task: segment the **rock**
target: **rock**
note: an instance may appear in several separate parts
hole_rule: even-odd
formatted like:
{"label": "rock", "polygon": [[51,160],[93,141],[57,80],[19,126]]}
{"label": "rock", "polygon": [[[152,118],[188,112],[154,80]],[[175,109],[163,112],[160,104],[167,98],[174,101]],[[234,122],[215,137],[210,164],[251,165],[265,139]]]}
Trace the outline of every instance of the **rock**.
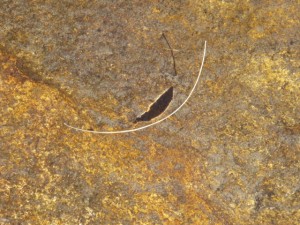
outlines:
{"label": "rock", "polygon": [[[1,170],[0,223],[19,224],[27,223],[34,224],[198,224],[296,224],[300,220],[299,149],[300,122],[299,79],[299,7],[294,1],[209,1],[104,1],[16,1],[1,1],[0,58],[0,166]],[[201,81],[188,103],[170,119],[153,127],[135,133],[111,135],[99,135],[75,131],[65,126],[64,123],[90,130],[107,130],[130,129],[155,121],[134,123],[134,119],[143,113],[169,87],[174,86],[173,99],[167,109],[157,120],[179,107],[195,82],[205,39],[209,45]],[[177,75],[175,76],[171,51],[163,36],[163,32],[174,51]]]}

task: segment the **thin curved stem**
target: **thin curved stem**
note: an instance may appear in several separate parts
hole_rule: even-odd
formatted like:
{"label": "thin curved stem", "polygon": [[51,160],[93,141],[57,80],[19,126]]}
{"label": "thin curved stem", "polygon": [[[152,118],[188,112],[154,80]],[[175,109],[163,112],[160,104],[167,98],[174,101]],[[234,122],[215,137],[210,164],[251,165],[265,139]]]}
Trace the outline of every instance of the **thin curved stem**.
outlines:
{"label": "thin curved stem", "polygon": [[167,119],[173,115],[183,107],[189,99],[194,91],[196,87],[199,82],[202,71],[204,64],[206,53],[206,44],[207,42],[205,40],[204,47],[202,61],[197,78],[194,85],[189,94],[183,103],[175,110],[171,113],[165,117],[157,121],[147,125],[137,128],[124,130],[110,131],[96,131],[83,129],[72,126],[65,123],[63,124],[70,128],[75,130],[85,132],[99,134],[113,134],[128,133],[137,131],[142,130],[149,127],[153,126],[162,122]]}
{"label": "thin curved stem", "polygon": [[172,49],[170,44],[164,33],[162,33],[162,35],[166,42],[169,48],[169,49],[171,52],[173,63],[173,67],[175,74],[176,77],[177,75],[176,65],[175,62],[175,58],[173,49]]}

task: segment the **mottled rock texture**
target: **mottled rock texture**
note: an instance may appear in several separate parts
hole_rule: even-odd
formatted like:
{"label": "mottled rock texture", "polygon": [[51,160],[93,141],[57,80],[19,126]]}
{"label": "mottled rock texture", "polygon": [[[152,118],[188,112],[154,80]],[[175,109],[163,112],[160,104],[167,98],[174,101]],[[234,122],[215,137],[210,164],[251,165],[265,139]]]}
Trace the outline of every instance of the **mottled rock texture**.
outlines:
{"label": "mottled rock texture", "polygon": [[[114,0],[80,0],[76,1],[36,0],[1,0],[0,11],[0,224],[256,224],[300,224],[300,123],[299,2],[282,0],[249,1],[153,0],[138,1]],[[81,128],[99,130],[133,129],[150,122],[133,123],[167,88],[174,86],[174,97],[164,115],[178,107],[188,94],[196,78],[205,39],[208,43],[208,52],[200,84],[186,106],[170,119],[154,127],[135,133],[116,135],[98,135],[74,131],[64,126],[64,122]],[[177,75],[174,70],[171,52],[161,33],[164,33],[174,51]]]}

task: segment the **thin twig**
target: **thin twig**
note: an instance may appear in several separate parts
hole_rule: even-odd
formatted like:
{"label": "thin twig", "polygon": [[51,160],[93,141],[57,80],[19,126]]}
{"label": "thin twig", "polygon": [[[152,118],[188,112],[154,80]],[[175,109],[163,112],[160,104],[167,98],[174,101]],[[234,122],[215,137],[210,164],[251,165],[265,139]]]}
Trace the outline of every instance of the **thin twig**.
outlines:
{"label": "thin twig", "polygon": [[194,85],[189,94],[183,103],[175,110],[171,113],[165,117],[157,121],[147,125],[137,128],[125,130],[113,131],[96,131],[83,129],[71,126],[65,123],[63,124],[70,128],[75,130],[84,132],[100,134],[116,134],[133,132],[141,130],[157,124],[162,122],[167,119],[173,115],[183,107],[189,99],[194,91],[199,81],[202,71],[204,64],[206,53],[206,42],[205,40],[203,53],[201,66],[200,66],[197,78]]}
{"label": "thin twig", "polygon": [[173,66],[175,74],[176,77],[177,74],[175,61],[174,52],[169,42],[164,33],[162,33],[162,35],[166,42],[168,46],[170,51],[171,51],[173,62]]}

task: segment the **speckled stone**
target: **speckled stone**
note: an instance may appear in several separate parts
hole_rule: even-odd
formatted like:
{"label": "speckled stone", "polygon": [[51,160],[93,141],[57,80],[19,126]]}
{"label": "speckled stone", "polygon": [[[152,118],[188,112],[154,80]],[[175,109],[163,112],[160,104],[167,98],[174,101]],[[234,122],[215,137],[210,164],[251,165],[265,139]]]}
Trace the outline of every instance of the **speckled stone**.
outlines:
{"label": "speckled stone", "polygon": [[[300,75],[299,67],[300,7],[296,0],[236,1],[165,0],[128,1],[122,0],[106,1],[2,0],[0,6],[0,218],[0,224],[225,224],[299,224],[300,216]],[[141,115],[170,86],[174,86],[174,97],[164,115],[178,107],[188,94],[195,81],[205,40],[208,44],[207,56],[200,84],[185,107],[170,119],[154,127],[135,133],[115,135],[99,135],[74,131],[65,126],[64,122],[81,128],[97,130],[110,130],[134,128],[149,123],[145,122],[133,123],[137,116]],[[174,70],[171,52],[161,33],[166,35],[174,51],[177,75]]]}

